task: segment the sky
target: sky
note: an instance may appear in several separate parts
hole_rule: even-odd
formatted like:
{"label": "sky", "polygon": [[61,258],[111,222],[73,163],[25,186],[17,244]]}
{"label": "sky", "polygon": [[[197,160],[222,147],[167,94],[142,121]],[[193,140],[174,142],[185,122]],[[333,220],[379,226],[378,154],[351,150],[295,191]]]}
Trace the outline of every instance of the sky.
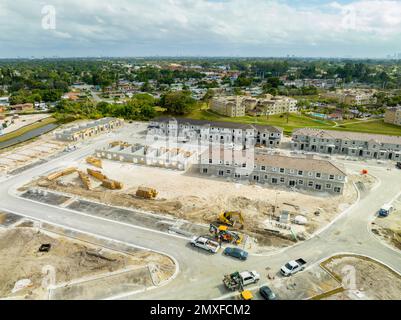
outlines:
{"label": "sky", "polygon": [[121,57],[150,56],[242,56],[275,57],[293,55],[300,57],[330,57],[381,58],[401,52],[401,0],[395,0],[262,0],[44,0],[0,0],[0,58],[35,57],[84,57],[115,56]]}

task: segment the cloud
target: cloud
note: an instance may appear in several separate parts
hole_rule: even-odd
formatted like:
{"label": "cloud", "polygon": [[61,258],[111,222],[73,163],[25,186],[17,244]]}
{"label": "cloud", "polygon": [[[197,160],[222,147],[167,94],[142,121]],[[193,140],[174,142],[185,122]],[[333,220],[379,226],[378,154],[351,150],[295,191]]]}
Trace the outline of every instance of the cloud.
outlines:
{"label": "cloud", "polygon": [[[401,2],[386,0],[356,0],[345,3],[317,1],[229,0],[115,0],[49,0],[45,2],[24,0],[2,0],[0,7],[0,45],[8,55],[16,55],[19,50],[24,51],[28,49],[35,54],[44,54],[50,52],[61,55],[143,55],[151,54],[170,55],[180,54],[201,55],[282,55],[288,53],[303,55],[383,55],[394,50],[401,51]],[[42,15],[41,10],[44,5],[53,5],[56,11],[57,30],[44,30],[41,26]]]}

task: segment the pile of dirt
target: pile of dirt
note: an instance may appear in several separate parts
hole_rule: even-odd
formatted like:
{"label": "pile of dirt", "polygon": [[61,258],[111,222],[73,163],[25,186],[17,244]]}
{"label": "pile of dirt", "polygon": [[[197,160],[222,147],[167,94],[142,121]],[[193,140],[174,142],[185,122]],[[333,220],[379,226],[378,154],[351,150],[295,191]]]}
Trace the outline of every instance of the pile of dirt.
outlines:
{"label": "pile of dirt", "polygon": [[[169,258],[156,253],[140,251],[132,255],[128,255],[89,245],[64,237],[49,235],[30,228],[18,228],[0,231],[0,297],[15,296],[33,299],[44,299],[45,291],[42,287],[42,282],[45,276],[43,267],[50,266],[55,269],[56,284],[67,282],[84,277],[111,272],[133,266],[145,266],[151,262],[164,267],[166,276],[171,276],[174,267]],[[30,286],[12,294],[15,283],[23,279],[27,279],[31,282]],[[51,244],[50,252],[38,252],[41,244]]]}

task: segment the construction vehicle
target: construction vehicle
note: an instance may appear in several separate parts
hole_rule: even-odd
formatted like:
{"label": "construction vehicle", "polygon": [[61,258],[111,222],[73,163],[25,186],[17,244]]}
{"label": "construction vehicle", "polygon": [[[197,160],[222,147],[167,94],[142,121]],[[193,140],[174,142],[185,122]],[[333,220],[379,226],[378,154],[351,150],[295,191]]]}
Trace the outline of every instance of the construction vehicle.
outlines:
{"label": "construction vehicle", "polygon": [[242,292],[244,291],[243,288],[248,285],[256,283],[260,280],[260,274],[255,271],[244,271],[242,272],[235,272],[231,274],[225,275],[223,279],[223,283],[226,287],[228,289],[232,291],[234,291],[238,290]]}
{"label": "construction vehicle", "polygon": [[219,222],[232,227],[236,227],[236,229],[239,223],[240,225],[239,229],[242,229],[244,226],[244,220],[242,215],[241,212],[237,211],[225,211],[220,214],[218,218]]}
{"label": "construction vehicle", "polygon": [[55,173],[53,173],[48,176],[47,175],[47,180],[52,181],[57,179],[63,176],[65,176],[73,173],[77,171],[77,168],[73,167],[60,171]]}
{"label": "construction vehicle", "polygon": [[157,194],[158,194],[156,190],[157,189],[146,187],[139,187],[136,192],[136,196],[139,197],[147,199],[152,199],[156,198]]}
{"label": "construction vehicle", "polygon": [[253,295],[251,291],[247,290],[243,291],[241,293],[241,299],[247,301],[251,300],[253,299]]}
{"label": "construction vehicle", "polygon": [[100,159],[93,157],[87,157],[86,160],[87,163],[99,168],[102,168],[102,163],[101,159]]}
{"label": "construction vehicle", "polygon": [[220,239],[225,242],[234,243],[238,245],[241,244],[242,240],[243,240],[243,236],[235,232],[228,230],[228,227],[224,225],[217,226],[213,224],[210,224],[209,232],[213,234],[216,239]]}

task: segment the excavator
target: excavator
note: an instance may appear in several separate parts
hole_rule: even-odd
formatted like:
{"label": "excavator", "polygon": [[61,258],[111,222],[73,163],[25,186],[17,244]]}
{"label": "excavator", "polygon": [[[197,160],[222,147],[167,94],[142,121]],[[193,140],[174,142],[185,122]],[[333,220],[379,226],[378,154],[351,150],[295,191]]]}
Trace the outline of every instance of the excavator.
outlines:
{"label": "excavator", "polygon": [[235,232],[228,230],[228,227],[223,225],[217,226],[213,224],[210,224],[210,228],[209,229],[210,233],[214,234],[214,235],[216,239],[220,239],[225,242],[234,243],[238,245],[242,243],[243,237],[243,236]]}
{"label": "excavator", "polygon": [[[219,222],[228,226],[237,228],[238,229],[243,229],[244,225],[244,220],[242,215],[241,212],[237,211],[227,211],[223,212],[219,215],[218,220]],[[240,227],[238,227],[238,224],[240,224]]]}

